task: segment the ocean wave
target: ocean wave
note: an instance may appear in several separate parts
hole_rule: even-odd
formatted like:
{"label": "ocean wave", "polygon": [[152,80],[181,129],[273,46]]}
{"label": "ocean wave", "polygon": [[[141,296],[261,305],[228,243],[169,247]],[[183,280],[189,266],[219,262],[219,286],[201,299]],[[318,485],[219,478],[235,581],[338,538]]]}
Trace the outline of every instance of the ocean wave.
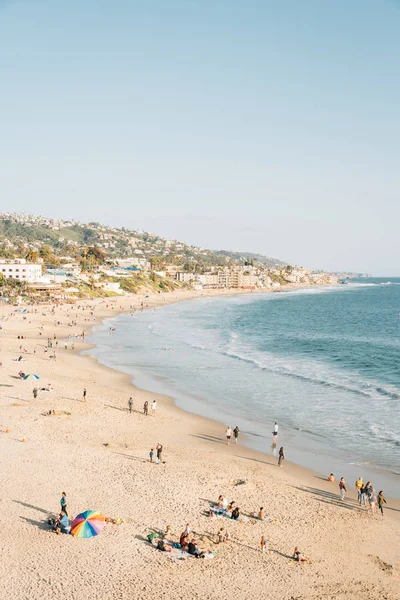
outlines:
{"label": "ocean wave", "polygon": [[350,392],[357,395],[367,397],[371,397],[371,394],[358,388],[356,388],[319,378],[290,371],[287,367],[281,366],[270,367],[260,364],[259,361],[246,357],[240,355],[236,353],[223,352],[222,355],[244,362],[252,364],[265,371],[303,381],[313,384],[320,385],[324,387],[333,388]]}

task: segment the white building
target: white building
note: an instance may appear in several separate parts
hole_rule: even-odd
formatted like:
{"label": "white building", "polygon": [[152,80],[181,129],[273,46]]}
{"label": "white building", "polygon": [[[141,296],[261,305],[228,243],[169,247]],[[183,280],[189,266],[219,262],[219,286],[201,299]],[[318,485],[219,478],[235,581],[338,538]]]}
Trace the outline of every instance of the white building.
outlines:
{"label": "white building", "polygon": [[22,259],[18,260],[20,261],[8,262],[10,263],[0,262],[0,272],[6,279],[10,278],[24,281],[29,282],[34,282],[40,280],[42,273],[42,266],[39,264],[27,263]]}
{"label": "white building", "polygon": [[188,283],[189,283],[194,280],[195,280],[196,277],[194,273],[181,272],[177,272],[175,275],[175,279],[181,282]]}

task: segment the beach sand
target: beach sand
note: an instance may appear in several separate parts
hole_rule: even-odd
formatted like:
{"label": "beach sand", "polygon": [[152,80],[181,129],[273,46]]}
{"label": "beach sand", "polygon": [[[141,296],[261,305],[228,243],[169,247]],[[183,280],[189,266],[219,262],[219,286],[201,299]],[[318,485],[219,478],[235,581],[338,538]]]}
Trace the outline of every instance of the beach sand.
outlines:
{"label": "beach sand", "polygon": [[[134,388],[129,377],[101,366],[92,358],[78,354],[89,346],[75,341],[75,350],[64,349],[64,338],[86,330],[103,319],[148,302],[149,306],[201,296],[194,291],[149,298],[126,296],[113,301],[96,300],[79,304],[94,307],[95,322],[88,309],[56,307],[55,317],[48,308],[38,307],[38,314],[10,313],[16,308],[0,305],[0,342],[0,465],[2,477],[0,496],[0,599],[32,599],[69,598],[79,600],[177,598],[273,598],[277,600],[400,599],[400,506],[390,499],[384,517],[372,517],[359,507],[351,491],[344,502],[339,501],[337,485],[322,480],[318,475],[289,463],[279,470],[273,457],[246,449],[241,445],[226,447],[222,425],[178,410],[170,399]],[[95,509],[108,516],[125,520],[122,525],[107,524],[99,536],[87,540],[51,533],[47,521],[49,515],[58,513],[61,492],[66,490],[70,517],[86,509]],[[147,535],[170,524],[177,540],[189,521],[200,547],[217,551],[213,560],[172,560],[170,554],[159,552],[147,542]],[[237,503],[243,515],[249,515],[248,522],[235,522],[226,518],[212,519],[206,515],[210,505],[221,494]],[[149,464],[149,450],[162,442],[164,464]],[[55,334],[59,342],[55,361],[43,352],[49,338]],[[290,558],[296,545],[312,562],[298,565]],[[216,545],[213,540],[221,526],[231,533],[231,541]],[[158,404],[155,417],[141,413],[146,398],[150,405],[155,397]],[[271,521],[263,524],[250,516],[263,505]],[[40,374],[39,382],[18,379],[18,371]],[[41,392],[34,400],[32,389],[52,384],[53,392]],[[259,548],[262,534],[266,537],[268,550],[263,554]],[[21,344],[27,351],[22,362],[16,362]],[[134,399],[134,413],[127,412],[129,396]],[[44,416],[51,409],[58,414]],[[76,319],[76,327],[66,324]]]}

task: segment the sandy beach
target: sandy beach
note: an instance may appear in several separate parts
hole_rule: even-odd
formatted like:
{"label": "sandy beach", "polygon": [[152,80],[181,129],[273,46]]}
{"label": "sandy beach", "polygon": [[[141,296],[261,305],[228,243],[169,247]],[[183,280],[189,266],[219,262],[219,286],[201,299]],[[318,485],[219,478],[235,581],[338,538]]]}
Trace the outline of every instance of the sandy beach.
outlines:
{"label": "sandy beach", "polygon": [[[0,305],[0,375],[0,457],[2,484],[0,495],[1,599],[32,599],[69,598],[78,600],[174,598],[271,598],[284,600],[400,599],[400,503],[388,499],[384,517],[370,514],[356,502],[354,482],[347,482],[348,493],[341,503],[337,481],[333,485],[316,474],[288,462],[279,470],[273,457],[252,451],[239,444],[226,446],[222,425],[178,410],[171,399],[134,388],[128,376],[106,368],[88,356],[79,355],[90,346],[76,336],[106,318],[148,304],[150,309],[165,303],[188,300],[205,292],[187,292],[150,297],[126,296],[117,299],[85,301],[55,307],[38,307],[36,313],[15,312],[15,307]],[[90,508],[110,517],[124,519],[122,524],[108,523],[98,536],[87,540],[52,533],[46,520],[59,512],[62,490],[66,492],[70,517]],[[176,553],[160,552],[146,540],[148,535],[171,526],[175,543],[188,522],[200,547],[215,552],[214,558],[180,560]],[[238,505],[245,520],[239,523],[227,518],[210,518],[207,513],[220,494]],[[149,451],[159,443],[163,444],[162,464],[150,464]],[[157,399],[156,416],[143,416],[143,402]],[[296,545],[311,561],[300,565],[291,559]],[[215,536],[222,526],[231,540],[217,545]],[[263,523],[252,516],[262,505],[270,520]],[[39,374],[39,381],[23,381],[18,372]],[[49,386],[52,391],[40,391],[35,400],[32,388]],[[259,544],[264,535],[268,549],[263,553]],[[133,397],[133,413],[128,413],[128,398]],[[44,352],[50,337],[54,346]]]}

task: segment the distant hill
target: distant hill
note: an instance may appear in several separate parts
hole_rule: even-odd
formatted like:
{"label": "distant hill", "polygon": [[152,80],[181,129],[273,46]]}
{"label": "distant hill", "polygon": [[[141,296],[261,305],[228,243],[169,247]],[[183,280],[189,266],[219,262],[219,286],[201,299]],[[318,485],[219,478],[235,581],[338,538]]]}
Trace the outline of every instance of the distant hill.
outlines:
{"label": "distant hill", "polygon": [[215,253],[222,256],[230,257],[239,262],[253,262],[256,264],[260,264],[267,267],[282,267],[287,265],[288,263],[284,261],[262,255],[249,252],[241,252],[220,250]]}
{"label": "distant hill", "polygon": [[287,264],[280,260],[252,253],[205,249],[174,240],[168,240],[157,235],[139,230],[131,230],[106,226],[93,222],[86,224],[74,221],[62,220],[24,214],[4,213],[0,215],[0,256],[17,255],[28,250],[39,251],[43,245],[48,246],[56,256],[75,256],[80,254],[84,248],[91,247],[99,248],[110,262],[115,259],[136,257],[152,261],[156,260],[161,264],[170,264],[190,266],[191,263],[207,266],[225,266],[237,263],[243,264],[249,262],[266,266],[282,266]]}

